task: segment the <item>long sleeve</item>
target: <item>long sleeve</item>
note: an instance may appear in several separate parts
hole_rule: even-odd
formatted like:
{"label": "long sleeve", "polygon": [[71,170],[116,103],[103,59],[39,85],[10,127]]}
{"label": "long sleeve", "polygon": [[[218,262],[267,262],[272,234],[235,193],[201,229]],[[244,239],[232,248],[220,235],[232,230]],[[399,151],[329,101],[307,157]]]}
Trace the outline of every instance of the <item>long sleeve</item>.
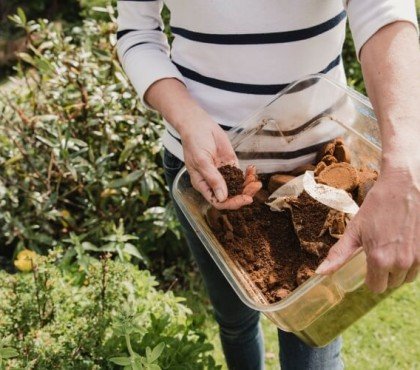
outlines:
{"label": "long sleeve", "polygon": [[419,31],[414,0],[344,0],[343,2],[348,14],[350,26],[355,44],[357,56],[359,57],[362,46],[381,28],[396,21],[406,21],[412,23]]}
{"label": "long sleeve", "polygon": [[169,58],[169,47],[166,36],[163,31],[163,23],[160,15],[163,5],[163,1],[159,0],[135,0],[137,1],[118,0],[118,18],[117,49],[118,55],[123,67],[131,82],[143,103],[144,103],[144,95],[148,88],[155,82],[164,78],[175,78],[183,82],[183,77]]}

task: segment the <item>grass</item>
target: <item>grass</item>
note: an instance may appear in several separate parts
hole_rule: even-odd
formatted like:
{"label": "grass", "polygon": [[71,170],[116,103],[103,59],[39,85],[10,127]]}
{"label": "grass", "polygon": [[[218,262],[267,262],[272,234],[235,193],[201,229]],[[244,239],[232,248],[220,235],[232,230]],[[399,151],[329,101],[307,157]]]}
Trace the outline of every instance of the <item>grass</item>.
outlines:
{"label": "grass", "polygon": [[[344,344],[342,353],[346,368],[350,370],[387,370],[391,369],[406,370],[420,369],[420,285],[420,280],[415,283],[404,286],[366,315],[344,333]],[[201,288],[201,282],[194,283],[193,292],[186,294],[188,303],[194,310],[211,342],[216,347],[213,354],[218,364],[220,364],[226,369],[222,352],[216,324],[209,313],[210,306]],[[265,335],[265,346],[266,370],[279,369],[278,358],[278,352],[277,331],[275,327],[269,320],[262,316],[262,324]],[[201,280],[196,275],[193,280]]]}

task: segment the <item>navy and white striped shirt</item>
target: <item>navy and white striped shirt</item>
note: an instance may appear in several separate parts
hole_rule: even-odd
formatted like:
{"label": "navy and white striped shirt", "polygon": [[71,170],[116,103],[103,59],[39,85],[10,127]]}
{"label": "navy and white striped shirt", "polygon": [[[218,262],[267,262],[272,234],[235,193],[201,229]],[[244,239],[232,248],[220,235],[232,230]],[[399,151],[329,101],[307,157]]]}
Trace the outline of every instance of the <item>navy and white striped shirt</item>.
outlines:
{"label": "navy and white striped shirt", "polygon": [[[161,78],[176,78],[183,82],[194,99],[226,130],[235,126],[268,101],[288,84],[309,74],[324,73],[345,84],[345,74],[340,56],[345,36],[345,21],[348,14],[358,54],[363,45],[378,29],[396,20],[408,20],[417,27],[415,5],[413,0],[257,0],[166,0],[165,3],[171,11],[171,28],[175,37],[170,51],[164,32],[160,14],[163,6],[163,0],[118,0],[118,53],[124,69],[141,99],[150,85]],[[179,158],[184,159],[179,133],[167,122],[163,140],[165,147]],[[301,146],[293,151],[299,156],[304,147],[316,148],[316,144],[325,140],[318,134],[308,141],[296,144]],[[277,147],[279,153],[289,148]],[[293,161],[293,155],[288,155],[288,159]]]}

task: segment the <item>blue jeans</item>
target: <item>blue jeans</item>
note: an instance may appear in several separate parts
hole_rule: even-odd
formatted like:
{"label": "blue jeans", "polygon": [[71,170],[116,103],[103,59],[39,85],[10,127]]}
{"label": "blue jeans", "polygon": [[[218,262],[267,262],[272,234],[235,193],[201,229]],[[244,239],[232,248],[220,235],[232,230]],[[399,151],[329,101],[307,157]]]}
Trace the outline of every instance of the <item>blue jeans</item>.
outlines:
{"label": "blue jeans", "polygon": [[[238,297],[211,257],[206,250],[186,219],[182,212],[174,202],[177,215],[182,226],[188,245],[201,273],[214,310],[214,315],[220,329],[220,337],[227,364],[230,370],[257,370],[264,369],[264,342],[259,320],[259,313],[245,305]],[[340,357],[341,339],[335,341],[323,348],[313,348],[307,345],[293,334],[278,330],[278,334],[280,349],[280,362],[282,370],[335,370],[342,369],[343,365]],[[170,190],[176,175],[182,167],[184,163],[169,152],[165,150],[164,159],[165,176]]]}

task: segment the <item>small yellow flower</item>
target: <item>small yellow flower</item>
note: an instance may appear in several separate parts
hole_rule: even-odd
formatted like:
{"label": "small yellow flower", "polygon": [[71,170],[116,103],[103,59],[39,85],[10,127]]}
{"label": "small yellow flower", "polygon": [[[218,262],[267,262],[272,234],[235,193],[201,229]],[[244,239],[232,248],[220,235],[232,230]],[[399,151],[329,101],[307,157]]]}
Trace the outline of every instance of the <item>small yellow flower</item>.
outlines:
{"label": "small yellow flower", "polygon": [[18,253],[18,254],[15,261],[14,262],[15,267],[20,271],[24,272],[28,272],[31,271],[35,262],[37,255],[35,252],[27,249],[25,249]]}
{"label": "small yellow flower", "polygon": [[65,219],[71,218],[70,217],[71,215],[69,211],[65,209],[60,211],[60,216]]}
{"label": "small yellow flower", "polygon": [[118,194],[118,191],[115,189],[114,189],[107,188],[102,191],[100,196],[102,197],[100,198],[105,198]]}

